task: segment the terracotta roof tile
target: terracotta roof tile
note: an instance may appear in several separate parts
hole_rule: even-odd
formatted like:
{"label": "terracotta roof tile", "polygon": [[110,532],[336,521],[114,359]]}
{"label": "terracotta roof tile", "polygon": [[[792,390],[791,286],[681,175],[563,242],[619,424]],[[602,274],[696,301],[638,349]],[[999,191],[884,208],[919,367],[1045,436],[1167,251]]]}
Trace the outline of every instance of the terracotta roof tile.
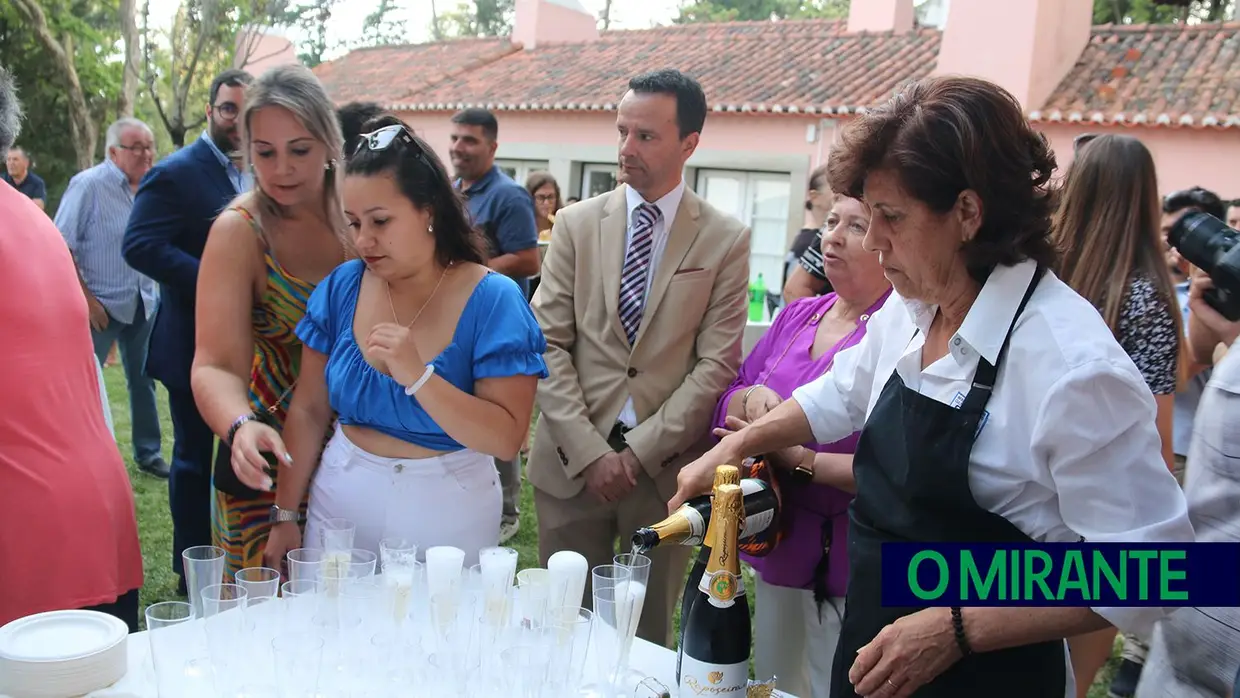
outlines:
{"label": "terracotta roof tile", "polygon": [[334,61],[321,64],[313,70],[338,105],[356,100],[371,100],[386,103],[396,101],[464,71],[468,71],[520,50],[520,46],[506,38],[458,39],[442,42],[357,49]]}
{"label": "terracotta roof tile", "polygon": [[700,79],[714,108],[719,110],[784,112],[845,113],[882,101],[901,83],[929,74],[938,50],[940,33],[929,29],[901,34],[847,34],[844,21],[809,20],[778,22],[745,22],[667,26],[644,30],[611,31],[588,43],[547,43],[530,50],[521,50],[426,87],[395,94],[389,86],[400,82],[386,73],[378,81],[349,70],[351,94],[366,93],[368,97],[402,109],[429,110],[454,109],[464,105],[484,105],[494,109],[612,109],[632,75],[660,66],[674,66]]}
{"label": "terracotta roof tile", "polygon": [[[401,110],[449,111],[473,104],[497,110],[612,110],[631,75],[660,66],[674,66],[700,79],[714,110],[765,113],[851,114],[884,100],[901,84],[930,74],[936,62],[942,32],[930,28],[904,33],[847,33],[845,22],[822,20],[675,25],[644,30],[611,31],[588,43],[545,43],[527,51],[507,38],[454,40],[445,42],[358,50],[315,69],[336,102],[367,99]],[[1033,121],[1142,125],[1240,128],[1240,22],[1190,25],[1098,25],[1080,59],[1042,107],[1029,113]]]}
{"label": "terracotta roof tile", "polygon": [[1090,42],[1069,74],[1063,79],[1042,108],[1029,114],[1032,120],[1108,124],[1232,128],[1240,127],[1240,22],[1189,25],[1102,25],[1094,28]]}

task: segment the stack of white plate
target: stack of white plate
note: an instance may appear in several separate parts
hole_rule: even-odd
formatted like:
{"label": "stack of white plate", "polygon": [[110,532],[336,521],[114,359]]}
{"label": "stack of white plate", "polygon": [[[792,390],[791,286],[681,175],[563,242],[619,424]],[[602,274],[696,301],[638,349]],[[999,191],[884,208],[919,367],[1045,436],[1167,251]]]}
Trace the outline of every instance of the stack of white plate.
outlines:
{"label": "stack of white plate", "polygon": [[18,698],[63,698],[83,695],[112,685],[123,677],[127,669],[127,625],[115,617],[94,611],[71,610],[42,613],[15,620],[0,628],[0,695],[6,694]]}

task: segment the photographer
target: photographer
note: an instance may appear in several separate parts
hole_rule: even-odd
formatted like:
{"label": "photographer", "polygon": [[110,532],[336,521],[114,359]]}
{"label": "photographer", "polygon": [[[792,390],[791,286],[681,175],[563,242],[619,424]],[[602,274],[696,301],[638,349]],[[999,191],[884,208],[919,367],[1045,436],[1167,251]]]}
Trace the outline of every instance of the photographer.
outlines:
{"label": "photographer", "polygon": [[[1232,268],[1240,254],[1239,246],[1240,232],[1228,227],[1223,219],[1227,217],[1227,208],[1217,195],[1198,187],[1170,194],[1164,201],[1163,229],[1166,233],[1170,260],[1181,259],[1191,265],[1189,300],[1189,325],[1188,330],[1190,355],[1199,365],[1210,366],[1214,364],[1219,351],[1224,351],[1235,340],[1237,323],[1229,320],[1207,298],[1215,283],[1206,267],[1223,267],[1226,274],[1236,274]],[[1234,304],[1240,296],[1240,288],[1221,288],[1221,297]],[[1185,224],[1188,216],[1193,216],[1192,222]]]}
{"label": "photographer", "polygon": [[[1209,275],[1194,266],[1190,284],[1190,341],[1202,358],[1209,359],[1214,368],[1196,416],[1184,486],[1190,519],[1199,542],[1240,543],[1240,515],[1234,505],[1240,497],[1240,474],[1234,454],[1240,451],[1240,394],[1240,351],[1227,352],[1240,335],[1240,322],[1229,321],[1206,300],[1206,292],[1215,286]],[[1231,696],[1240,659],[1240,640],[1233,628],[1240,626],[1240,608],[1185,608],[1156,624],[1135,698],[1158,698],[1171,695],[1187,698]]]}

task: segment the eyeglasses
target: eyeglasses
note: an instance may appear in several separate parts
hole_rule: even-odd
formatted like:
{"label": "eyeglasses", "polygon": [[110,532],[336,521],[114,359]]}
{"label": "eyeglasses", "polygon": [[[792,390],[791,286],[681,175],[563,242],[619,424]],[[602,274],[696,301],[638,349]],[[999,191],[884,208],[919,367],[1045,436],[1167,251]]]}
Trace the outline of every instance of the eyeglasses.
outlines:
{"label": "eyeglasses", "polygon": [[213,111],[217,112],[223,118],[231,120],[236,118],[239,114],[239,108],[235,103],[229,102],[225,102],[213,107]]}
{"label": "eyeglasses", "polygon": [[548,195],[538,195],[534,197],[537,203],[554,203],[557,197],[553,194]]}
{"label": "eyeglasses", "polygon": [[139,144],[131,145],[118,144],[114,147],[141,155],[148,153],[155,153],[155,147],[152,145]]}

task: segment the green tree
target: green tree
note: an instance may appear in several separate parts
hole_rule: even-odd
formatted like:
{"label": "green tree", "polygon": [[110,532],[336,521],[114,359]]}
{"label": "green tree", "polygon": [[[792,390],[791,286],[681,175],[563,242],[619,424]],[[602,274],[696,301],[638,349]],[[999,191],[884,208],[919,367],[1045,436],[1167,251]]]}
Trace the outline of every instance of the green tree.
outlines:
{"label": "green tree", "polygon": [[[72,145],[72,165],[80,171],[94,163],[100,120],[110,102],[114,103],[122,74],[107,65],[99,54],[101,48],[105,55],[119,37],[117,8],[114,2],[55,0],[13,0],[0,6],[0,20],[5,26],[0,31],[0,54],[5,65],[9,65],[18,79],[33,88],[35,103],[27,106],[27,113],[38,114],[33,108],[44,100],[43,87],[59,92],[59,99],[53,101],[59,111],[67,116],[56,136]],[[46,126],[40,113],[39,130]],[[41,65],[27,65],[32,60]]]}
{"label": "green tree", "polygon": [[1216,22],[1229,18],[1234,10],[1235,0],[1094,0],[1094,23],[1099,24],[1110,23],[1121,24],[1165,23],[1195,21]]}
{"label": "green tree", "polygon": [[818,18],[835,19],[848,17],[849,0],[691,0],[681,5],[679,14],[673,21],[679,24],[706,22],[753,21]]}
{"label": "green tree", "polygon": [[436,18],[439,29],[444,36],[467,37],[490,37],[505,36],[511,33],[514,11],[514,0],[474,0],[470,2],[460,1],[454,10],[444,12]]}
{"label": "green tree", "polygon": [[327,32],[327,25],[340,0],[311,0],[307,2],[301,2],[286,10],[278,23],[297,27],[305,38],[299,45],[298,59],[304,64],[312,68],[323,62],[325,55],[334,47],[330,44]]}
{"label": "green tree", "polygon": [[243,41],[242,55],[238,55],[238,36],[254,32],[286,15],[286,5],[279,0],[183,0],[168,31],[160,31],[150,25],[149,1],[143,13],[144,81],[158,117],[168,133],[172,146],[178,148],[184,145],[187,133],[200,128],[205,122],[205,109],[210,83],[216,74],[229,67],[243,67],[250,56]]}
{"label": "green tree", "polygon": [[366,16],[363,21],[363,37],[358,44],[362,46],[380,46],[407,43],[406,21],[394,17],[400,10],[399,5],[393,0],[379,0],[379,4],[373,13]]}
{"label": "green tree", "polygon": [[52,215],[68,181],[77,172],[96,163],[103,154],[99,135],[114,118],[120,92],[122,62],[117,44],[120,37],[116,0],[15,0],[0,3],[0,63],[13,74],[27,116],[18,142],[32,158],[35,172],[46,180],[49,190],[47,210]]}

